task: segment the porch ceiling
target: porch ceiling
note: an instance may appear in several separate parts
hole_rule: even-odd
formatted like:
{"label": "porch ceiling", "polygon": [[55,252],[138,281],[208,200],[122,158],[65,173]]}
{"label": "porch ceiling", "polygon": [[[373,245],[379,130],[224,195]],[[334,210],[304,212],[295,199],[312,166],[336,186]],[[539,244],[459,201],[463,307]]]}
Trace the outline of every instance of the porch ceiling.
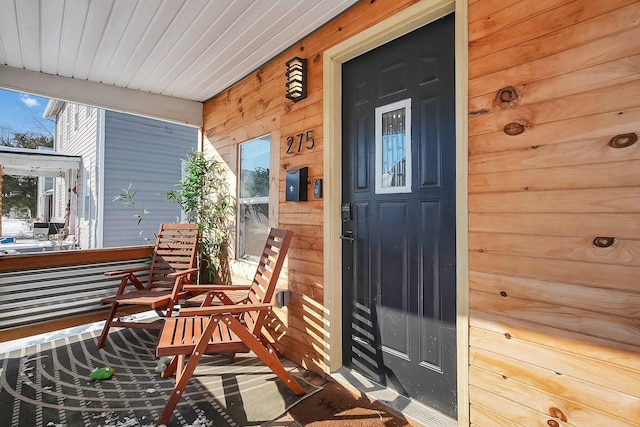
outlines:
{"label": "porch ceiling", "polygon": [[[306,35],[324,24],[359,0],[140,0],[136,1],[110,0],[0,0],[0,62],[0,87],[75,102],[197,125],[202,123],[202,103],[233,84]],[[171,107],[161,107],[163,102],[171,102]]]}

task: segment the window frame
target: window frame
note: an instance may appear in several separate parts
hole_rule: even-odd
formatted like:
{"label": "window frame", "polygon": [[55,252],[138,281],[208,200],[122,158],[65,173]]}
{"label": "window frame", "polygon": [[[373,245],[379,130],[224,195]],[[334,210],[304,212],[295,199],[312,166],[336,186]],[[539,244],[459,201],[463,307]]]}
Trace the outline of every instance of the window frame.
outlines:
{"label": "window frame", "polygon": [[[382,194],[411,193],[412,189],[411,185],[412,169],[411,142],[411,98],[402,100],[381,106],[375,109],[375,194]],[[404,134],[405,144],[405,185],[401,186],[383,186],[383,182],[382,177],[383,173],[382,169],[383,158],[382,160],[383,137],[382,120],[383,114],[404,108],[405,112]]]}
{"label": "window frame", "polygon": [[[238,144],[237,159],[237,199],[236,210],[237,220],[235,258],[241,262],[255,263],[259,262],[259,256],[252,255],[245,253],[240,253],[242,248],[246,245],[240,245],[241,227],[241,213],[243,206],[267,204],[268,223],[267,232],[271,221],[271,178],[273,171],[271,159],[272,153],[272,133],[268,133],[257,137],[249,139]],[[268,146],[269,154],[269,158],[267,163],[269,172],[267,192],[266,196],[241,197],[242,185],[241,186],[242,172],[242,148],[244,145],[261,140]]]}

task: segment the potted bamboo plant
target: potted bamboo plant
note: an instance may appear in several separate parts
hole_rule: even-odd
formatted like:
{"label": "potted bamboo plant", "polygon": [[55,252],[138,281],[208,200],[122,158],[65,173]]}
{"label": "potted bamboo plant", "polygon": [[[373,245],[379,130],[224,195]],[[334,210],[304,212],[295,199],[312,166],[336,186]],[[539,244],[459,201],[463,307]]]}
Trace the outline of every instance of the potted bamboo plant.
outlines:
{"label": "potted bamboo plant", "polygon": [[208,158],[203,152],[193,151],[187,157],[185,174],[181,181],[176,185],[177,189],[167,192],[167,199],[178,203],[184,212],[188,221],[198,224],[200,237],[198,250],[199,258],[200,282],[210,282],[227,283],[229,275],[227,259],[227,253],[232,231],[235,205],[226,176],[223,162],[213,158]]}

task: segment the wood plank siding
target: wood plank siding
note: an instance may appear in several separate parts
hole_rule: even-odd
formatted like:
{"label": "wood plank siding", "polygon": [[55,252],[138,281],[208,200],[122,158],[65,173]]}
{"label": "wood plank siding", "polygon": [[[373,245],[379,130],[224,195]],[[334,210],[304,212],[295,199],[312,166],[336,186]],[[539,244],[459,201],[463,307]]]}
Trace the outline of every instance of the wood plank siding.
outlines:
{"label": "wood plank siding", "polygon": [[[473,426],[640,426],[640,142],[632,143],[640,131],[640,2],[632,0],[471,0],[458,10],[468,11],[468,113],[459,114],[458,123],[468,124],[468,140],[457,142],[463,148],[468,141],[468,163],[457,168],[468,171],[468,232],[458,241],[468,245],[468,258],[458,260],[462,297],[470,306],[458,307],[462,336],[468,339],[469,364],[460,367],[462,401],[458,417],[466,426],[467,408]],[[285,202],[285,170],[308,165],[310,181],[330,175],[334,165],[324,163],[333,137],[328,135],[323,84],[323,52],[418,3],[414,0],[365,0],[299,42],[204,105],[204,151],[222,156],[235,180],[238,170],[238,144],[269,133],[272,137],[271,224],[294,232],[282,285],[291,291],[290,306],[276,310],[269,327],[281,353],[317,373],[330,372],[327,357],[336,343],[326,332],[327,317],[340,316],[325,305],[325,295],[339,295],[325,279],[326,249],[336,247],[322,236],[328,226],[325,198],[299,203]],[[285,98],[285,62],[296,55],[309,59],[309,98],[295,104]],[[288,155],[286,137],[312,129],[315,148]],[[250,264],[233,262],[233,274],[248,276],[254,273]]]}
{"label": "wood plank siding", "polygon": [[[614,149],[609,142],[617,136],[640,132],[640,90],[640,2],[627,0],[597,1],[536,0],[514,1],[478,0],[469,4],[469,188],[470,417],[472,425],[640,426],[640,334],[638,326],[640,311],[640,179],[639,144]],[[599,237],[614,238],[611,247],[598,247],[593,242]]]}

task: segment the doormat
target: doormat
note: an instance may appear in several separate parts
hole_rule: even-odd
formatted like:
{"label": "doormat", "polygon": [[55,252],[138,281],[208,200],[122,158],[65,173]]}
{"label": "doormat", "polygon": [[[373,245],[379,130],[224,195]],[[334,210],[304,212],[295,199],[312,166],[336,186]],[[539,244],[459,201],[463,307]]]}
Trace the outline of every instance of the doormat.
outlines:
{"label": "doormat", "polygon": [[[92,331],[0,355],[0,426],[23,427],[40,427],[111,426],[116,427],[153,426],[173,389],[175,378],[162,378],[156,371],[155,347],[159,331],[134,329],[116,330],[111,331],[107,344],[102,350],[96,350],[96,341],[100,331]],[[273,421],[298,402],[321,389],[304,381],[306,371],[285,359],[281,361],[308,393],[303,396],[294,395],[253,353],[237,354],[233,364],[225,355],[207,355],[202,359],[172,417],[168,426],[257,426]],[[93,370],[109,365],[115,372],[110,379],[91,381],[90,374]]]}

